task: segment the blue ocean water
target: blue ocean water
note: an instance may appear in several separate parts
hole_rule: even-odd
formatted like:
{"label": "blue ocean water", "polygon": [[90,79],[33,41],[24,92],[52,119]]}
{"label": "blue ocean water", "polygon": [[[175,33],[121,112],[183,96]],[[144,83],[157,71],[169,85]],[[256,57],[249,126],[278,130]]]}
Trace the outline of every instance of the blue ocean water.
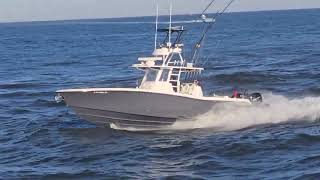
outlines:
{"label": "blue ocean water", "polygon": [[[205,41],[201,62],[206,70],[200,79],[206,93],[229,94],[235,87],[264,92],[266,101],[270,103],[269,107],[250,109],[224,109],[210,112],[198,118],[191,124],[178,124],[168,131],[148,131],[140,132],[97,127],[82,120],[62,104],[57,104],[54,100],[56,90],[67,88],[102,87],[134,87],[142,74],[129,66],[137,61],[137,57],[148,55],[153,51],[154,26],[152,17],[69,21],[17,23],[0,23],[0,179],[18,178],[35,179],[118,179],[151,179],[155,178],[182,179],[320,179],[320,13],[319,9],[309,10],[279,11],[240,13],[229,13],[221,17]],[[201,31],[201,24],[189,22],[197,16],[174,16],[175,21],[181,21],[187,30],[185,34],[186,56],[190,55],[190,49]],[[167,17],[160,17],[163,22]]]}

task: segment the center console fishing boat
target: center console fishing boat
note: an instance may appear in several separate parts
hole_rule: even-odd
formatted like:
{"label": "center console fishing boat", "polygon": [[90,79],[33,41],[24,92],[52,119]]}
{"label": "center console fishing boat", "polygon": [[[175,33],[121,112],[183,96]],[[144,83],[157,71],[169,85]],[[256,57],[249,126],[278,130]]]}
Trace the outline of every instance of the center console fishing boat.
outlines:
{"label": "center console fishing boat", "polygon": [[[144,76],[140,83],[137,87],[129,88],[100,88],[74,89],[58,90],[56,98],[57,101],[63,101],[82,118],[91,122],[102,125],[113,124],[120,127],[151,128],[169,126],[173,124],[177,121],[188,121],[199,115],[208,112],[213,106],[223,103],[230,103],[238,105],[250,105],[256,102],[262,102],[262,94],[256,93],[249,95],[239,95],[237,94],[232,97],[226,96],[204,96],[203,91],[198,79],[199,75],[205,70],[201,67],[198,67],[195,62],[196,50],[201,47],[201,43],[197,43],[192,57],[188,59],[183,56],[183,51],[184,45],[181,38],[185,30],[183,26],[178,26],[172,27],[170,22],[169,27],[164,29],[157,29],[157,32],[161,32],[166,34],[165,39],[160,45],[156,46],[151,56],[138,58],[138,63],[133,65],[133,67],[144,72]],[[206,22],[209,26],[216,21]]]}

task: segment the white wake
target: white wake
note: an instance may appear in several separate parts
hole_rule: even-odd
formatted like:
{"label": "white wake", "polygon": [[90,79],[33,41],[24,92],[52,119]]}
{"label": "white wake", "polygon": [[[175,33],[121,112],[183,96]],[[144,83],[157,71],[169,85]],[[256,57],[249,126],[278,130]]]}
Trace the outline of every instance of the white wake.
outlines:
{"label": "white wake", "polygon": [[292,121],[314,121],[320,118],[320,98],[316,97],[310,97],[291,99],[278,95],[268,94],[264,96],[264,103],[267,105],[252,106],[248,107],[229,105],[221,105],[213,107],[211,111],[203,115],[196,117],[194,121],[186,122],[177,122],[170,128],[174,129],[181,130],[205,128],[212,128],[224,131],[229,131],[236,130],[258,125],[267,124],[274,124],[287,122]]}
{"label": "white wake", "polygon": [[207,113],[194,118],[192,121],[179,121],[167,128],[155,129],[120,128],[111,124],[111,128],[119,130],[132,131],[172,131],[183,130],[202,129],[204,128],[209,129],[213,129],[217,131],[230,131],[242,129],[258,125],[283,123],[293,121],[314,121],[320,119],[320,97],[308,97],[292,99],[279,95],[267,94],[264,97],[264,104],[255,106],[240,106],[223,104],[213,107],[212,110]]}

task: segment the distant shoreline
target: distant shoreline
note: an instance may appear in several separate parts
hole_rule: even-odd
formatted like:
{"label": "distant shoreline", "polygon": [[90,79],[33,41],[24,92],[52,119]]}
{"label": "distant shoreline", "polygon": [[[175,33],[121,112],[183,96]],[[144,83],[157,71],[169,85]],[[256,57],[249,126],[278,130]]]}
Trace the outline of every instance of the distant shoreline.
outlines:
{"label": "distant shoreline", "polygon": [[[101,17],[93,18],[75,19],[65,19],[41,20],[19,21],[15,21],[1,22],[0,20],[0,24],[8,24],[27,23],[41,23],[60,22],[72,22],[83,21],[106,20],[104,21],[113,20],[117,20],[135,18],[142,18],[155,17],[153,16],[131,16],[129,17],[111,17],[105,18]],[[265,12],[268,13],[272,12],[289,11],[297,11],[320,10],[320,8],[303,8],[299,9],[285,9],[271,10],[245,11],[239,11],[227,12],[225,13],[231,14],[235,14],[239,13],[243,14],[248,13],[261,13]],[[185,16],[196,15],[198,14],[176,14],[173,16]],[[160,15],[164,17],[168,15]]]}

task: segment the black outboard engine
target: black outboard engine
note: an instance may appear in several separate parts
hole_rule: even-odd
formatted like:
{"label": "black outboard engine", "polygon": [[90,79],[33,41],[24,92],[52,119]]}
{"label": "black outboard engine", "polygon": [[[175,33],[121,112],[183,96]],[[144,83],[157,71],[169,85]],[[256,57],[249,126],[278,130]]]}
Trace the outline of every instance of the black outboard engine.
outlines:
{"label": "black outboard engine", "polygon": [[262,103],[263,99],[262,95],[260,94],[262,93],[252,93],[251,95],[250,93],[249,100],[253,103]]}

